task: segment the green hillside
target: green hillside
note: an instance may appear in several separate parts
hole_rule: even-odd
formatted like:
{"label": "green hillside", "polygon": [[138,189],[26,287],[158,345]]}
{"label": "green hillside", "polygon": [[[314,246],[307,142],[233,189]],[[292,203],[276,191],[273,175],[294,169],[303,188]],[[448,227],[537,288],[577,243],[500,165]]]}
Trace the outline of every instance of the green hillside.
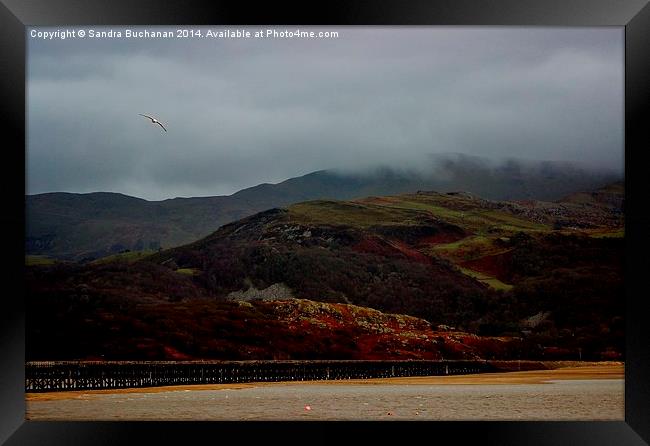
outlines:
{"label": "green hillside", "polygon": [[[375,196],[351,201],[317,200],[265,211],[223,226],[206,237],[189,244],[147,255],[128,253],[91,264],[36,265],[29,267],[28,313],[34,319],[28,330],[28,349],[32,358],[58,354],[52,340],[64,341],[72,336],[72,326],[89,333],[81,347],[59,353],[67,358],[101,356],[137,358],[212,357],[227,358],[328,357],[355,358],[406,357],[433,358],[450,348],[457,357],[555,359],[574,359],[579,351],[584,359],[620,358],[623,354],[624,336],[623,237],[603,235],[621,233],[623,225],[623,190],[614,186],[592,192],[591,199],[544,202],[534,200],[501,202],[483,199],[471,194],[427,192],[389,196]],[[408,335],[399,331],[369,333],[361,318],[336,321],[343,305],[369,310],[379,327],[390,313],[418,319]],[[126,349],[118,341],[127,334],[140,340]],[[316,341],[327,333],[331,334],[330,344]],[[463,339],[454,351],[451,341],[456,336]],[[421,339],[415,343],[405,342],[403,336]],[[455,327],[441,335],[439,326]],[[296,299],[314,304],[295,305]]]}

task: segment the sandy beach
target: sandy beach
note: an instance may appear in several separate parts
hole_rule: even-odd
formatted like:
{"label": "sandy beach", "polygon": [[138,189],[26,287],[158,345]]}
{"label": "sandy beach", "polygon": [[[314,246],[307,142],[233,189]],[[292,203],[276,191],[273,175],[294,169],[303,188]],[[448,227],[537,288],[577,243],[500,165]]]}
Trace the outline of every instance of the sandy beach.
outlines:
{"label": "sandy beach", "polygon": [[114,420],[167,421],[235,421],[258,420],[274,421],[325,420],[333,421],[358,420],[624,420],[624,363],[545,363],[551,369],[489,373],[468,375],[313,381],[270,382],[73,391],[26,394],[26,420],[73,421]]}

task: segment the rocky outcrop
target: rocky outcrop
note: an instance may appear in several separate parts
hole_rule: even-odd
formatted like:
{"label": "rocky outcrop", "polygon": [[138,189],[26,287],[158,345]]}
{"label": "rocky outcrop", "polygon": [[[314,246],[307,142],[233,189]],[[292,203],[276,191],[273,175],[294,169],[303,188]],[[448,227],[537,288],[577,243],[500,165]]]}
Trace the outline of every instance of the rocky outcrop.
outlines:
{"label": "rocky outcrop", "polygon": [[294,297],[291,289],[283,283],[276,283],[264,289],[260,290],[251,285],[247,290],[244,290],[232,292],[227,295],[227,299],[231,300],[240,301],[262,300],[266,300],[289,299]]}

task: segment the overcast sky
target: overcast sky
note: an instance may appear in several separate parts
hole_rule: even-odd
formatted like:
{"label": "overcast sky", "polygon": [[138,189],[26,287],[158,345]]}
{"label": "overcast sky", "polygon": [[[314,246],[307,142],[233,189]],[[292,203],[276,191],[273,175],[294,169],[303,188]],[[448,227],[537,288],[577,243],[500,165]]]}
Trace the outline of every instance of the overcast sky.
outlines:
{"label": "overcast sky", "polygon": [[[264,182],[276,182],[326,168],[362,168],[372,164],[420,166],[427,154],[457,152],[495,159],[510,157],[576,162],[623,171],[623,28],[381,27],[300,28],[304,30],[338,30],[337,39],[60,39],[46,40],[28,37],[28,111],[27,190],[29,194],[56,191],[79,192],[112,191],[149,199],[228,194]],[[137,113],[156,115],[168,128],[167,134]]]}

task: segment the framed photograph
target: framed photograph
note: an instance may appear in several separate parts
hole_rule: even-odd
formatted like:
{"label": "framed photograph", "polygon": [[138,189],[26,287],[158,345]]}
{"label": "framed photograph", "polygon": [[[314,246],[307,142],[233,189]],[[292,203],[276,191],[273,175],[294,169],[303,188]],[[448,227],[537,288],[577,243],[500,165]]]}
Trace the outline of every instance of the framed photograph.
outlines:
{"label": "framed photograph", "polygon": [[229,2],[24,2],[4,0],[0,8],[2,118],[8,125],[7,172],[2,181],[11,207],[1,219],[7,247],[3,272],[7,290],[3,314],[0,440],[9,445],[35,444],[176,442],[199,436],[277,436],[291,442],[329,441],[357,433],[381,440],[403,441],[404,434],[449,439],[465,444],[648,444],[648,330],[641,311],[647,255],[646,167],[650,10],[646,0],[496,1],[337,2],[318,5],[246,5]]}

